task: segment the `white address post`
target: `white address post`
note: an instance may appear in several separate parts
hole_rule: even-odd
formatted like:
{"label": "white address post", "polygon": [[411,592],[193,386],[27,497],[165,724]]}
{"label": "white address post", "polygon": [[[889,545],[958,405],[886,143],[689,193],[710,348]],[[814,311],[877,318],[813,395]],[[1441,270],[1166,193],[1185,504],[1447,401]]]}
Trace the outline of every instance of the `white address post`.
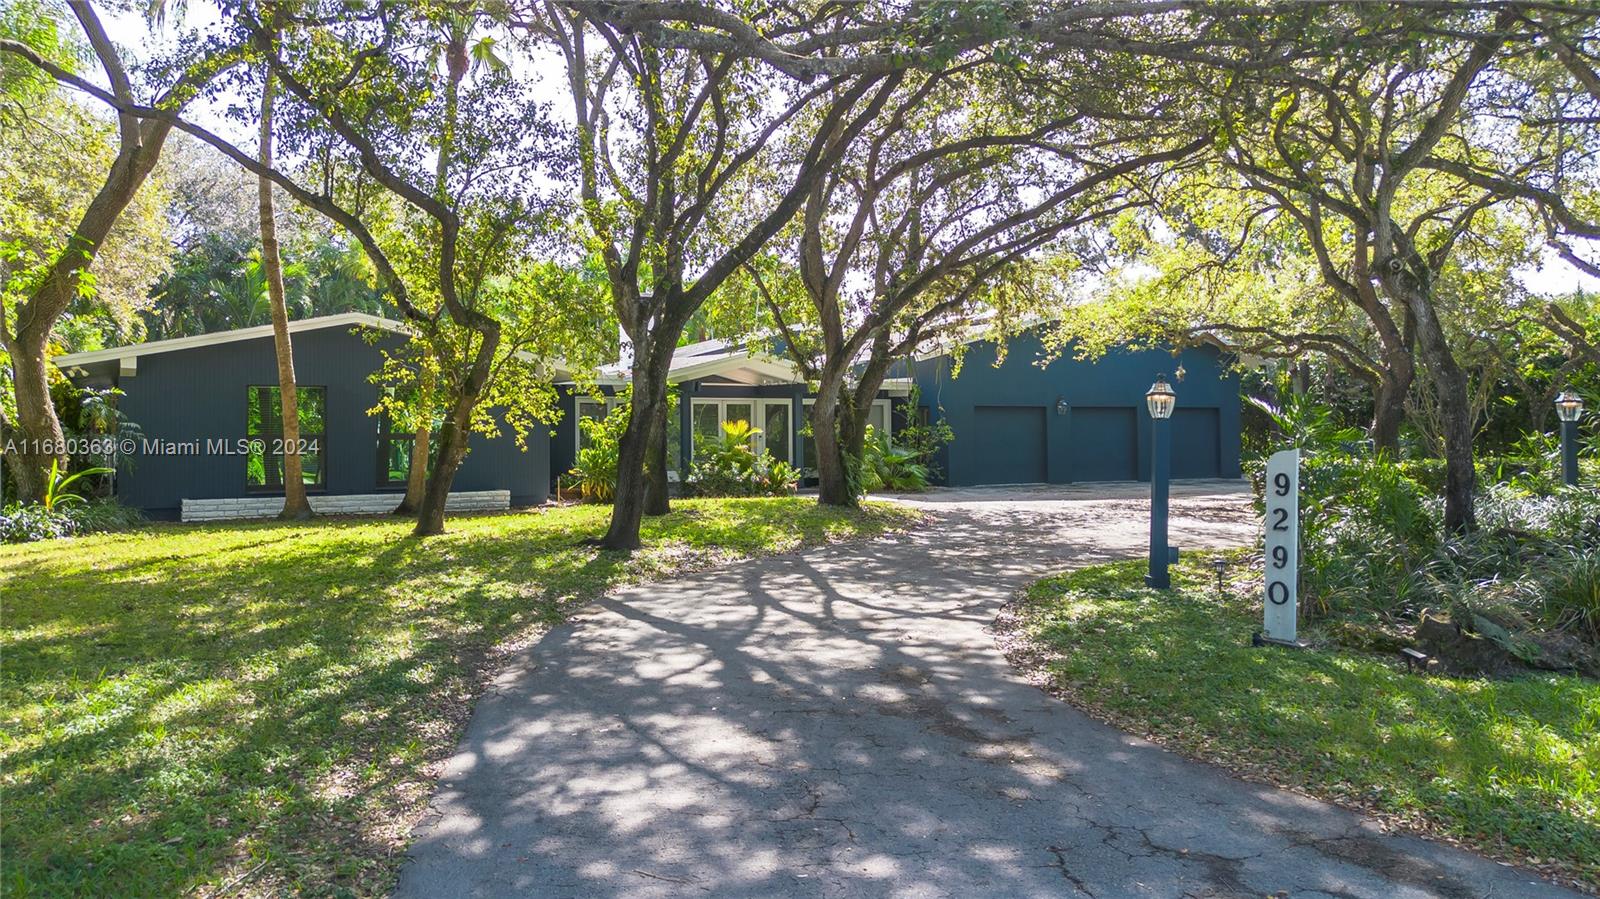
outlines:
{"label": "white address post", "polygon": [[1299,452],[1297,448],[1277,452],[1269,458],[1266,471],[1264,638],[1270,641],[1293,644],[1297,638],[1299,491]]}

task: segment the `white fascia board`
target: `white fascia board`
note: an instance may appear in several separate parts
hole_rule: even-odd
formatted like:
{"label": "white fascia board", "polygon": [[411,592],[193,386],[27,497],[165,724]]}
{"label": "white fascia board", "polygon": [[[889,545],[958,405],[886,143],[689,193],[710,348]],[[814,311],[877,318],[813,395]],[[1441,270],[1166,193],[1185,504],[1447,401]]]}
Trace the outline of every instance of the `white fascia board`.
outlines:
{"label": "white fascia board", "polygon": [[803,383],[805,379],[794,364],[768,356],[754,356],[734,355],[688,365],[669,371],[668,383],[678,383],[700,379],[716,375],[724,375],[741,370],[751,371],[760,378],[779,383]]}
{"label": "white fascia board", "polygon": [[[80,366],[116,360],[129,360],[142,356],[221,344],[230,342],[271,337],[274,332],[271,324],[240,329],[155,341],[100,350],[61,355],[51,360],[59,367]],[[412,334],[412,329],[406,324],[365,313],[353,312],[298,320],[288,323],[291,333],[335,327],[368,327],[403,334]]]}
{"label": "white fascia board", "polygon": [[[273,337],[273,327],[269,324],[252,327],[58,356],[51,361],[60,368],[77,367],[118,360],[123,377],[137,373],[137,357],[238,341]],[[359,312],[351,312],[291,321],[288,329],[292,333],[341,327],[366,327],[409,336],[416,331],[407,323]],[[567,362],[559,357],[544,362],[553,378],[571,378],[571,369]],[[539,363],[538,359],[530,353],[519,351],[516,355],[521,361]]]}

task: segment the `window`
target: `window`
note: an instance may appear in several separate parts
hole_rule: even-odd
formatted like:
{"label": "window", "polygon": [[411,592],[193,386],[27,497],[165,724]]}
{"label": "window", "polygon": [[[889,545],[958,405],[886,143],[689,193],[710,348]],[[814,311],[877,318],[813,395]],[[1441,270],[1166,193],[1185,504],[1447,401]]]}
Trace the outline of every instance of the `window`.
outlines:
{"label": "window", "polygon": [[[620,401],[614,397],[609,397],[599,402],[591,398],[579,397],[577,401],[577,420],[589,419],[594,420],[603,420],[612,409],[620,405]],[[576,449],[581,450],[587,448],[591,441],[584,428],[580,425],[576,425]]]}
{"label": "window", "polygon": [[[377,441],[377,483],[378,487],[404,486],[408,482],[412,452],[415,438],[414,432],[398,428],[389,414],[386,412],[381,416]],[[439,424],[436,420],[431,432],[428,463],[430,470],[437,458],[439,445],[438,437]]]}
{"label": "window", "polygon": [[[250,443],[247,465],[247,489],[260,492],[280,492],[284,487],[283,432],[281,417],[281,394],[277,386],[251,386],[247,392],[247,433]],[[326,387],[298,387],[296,397],[299,428],[299,444],[303,483],[309,488],[325,488],[325,442]]]}

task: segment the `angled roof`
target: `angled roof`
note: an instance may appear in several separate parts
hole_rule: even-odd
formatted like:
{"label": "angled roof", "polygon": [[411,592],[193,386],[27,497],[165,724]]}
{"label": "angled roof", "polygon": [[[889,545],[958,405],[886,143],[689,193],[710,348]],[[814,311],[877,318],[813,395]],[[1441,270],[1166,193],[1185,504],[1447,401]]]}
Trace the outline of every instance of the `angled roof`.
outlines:
{"label": "angled roof", "polygon": [[[269,324],[238,329],[148,342],[57,356],[52,360],[58,367],[81,366],[251,339],[270,338],[273,334],[273,326]],[[403,323],[365,313],[351,312],[291,321],[288,326],[290,333],[334,327],[369,327],[405,334],[412,333],[411,328]]]}
{"label": "angled roof", "polygon": [[[742,344],[723,340],[708,340],[677,347],[669,365],[668,378],[669,384],[715,377],[735,383],[751,385],[804,383],[805,377],[792,362],[770,354],[749,352]],[[600,367],[597,380],[600,384],[623,385],[631,381],[631,367],[625,360]]]}
{"label": "angled roof", "polygon": [[[257,326],[161,340],[56,356],[50,361],[63,370],[110,362],[119,362],[125,373],[132,373],[138,357],[254,339],[273,337],[273,325]],[[365,327],[406,335],[414,334],[414,329],[407,323],[359,312],[347,312],[290,321],[287,328],[292,333],[342,327],[346,328]],[[559,377],[569,376],[563,360],[550,360]],[[521,352],[520,357],[528,361],[534,361],[531,355]]]}

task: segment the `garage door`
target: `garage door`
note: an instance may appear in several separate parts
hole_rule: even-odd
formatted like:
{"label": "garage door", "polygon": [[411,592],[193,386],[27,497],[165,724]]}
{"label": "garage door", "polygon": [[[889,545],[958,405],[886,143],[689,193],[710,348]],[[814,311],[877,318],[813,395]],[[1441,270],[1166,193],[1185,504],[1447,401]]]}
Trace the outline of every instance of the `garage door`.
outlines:
{"label": "garage door", "polygon": [[1043,483],[1046,479],[1045,408],[1036,406],[976,406],[971,444],[979,463],[979,483],[988,484]]}
{"label": "garage door", "polygon": [[1073,407],[1072,412],[1072,459],[1071,480],[1079,481],[1136,480],[1137,418],[1133,407]]}
{"label": "garage door", "polygon": [[1173,451],[1171,464],[1172,478],[1220,478],[1220,438],[1219,411],[1214,408],[1195,408],[1185,409],[1180,407],[1173,414]]}

